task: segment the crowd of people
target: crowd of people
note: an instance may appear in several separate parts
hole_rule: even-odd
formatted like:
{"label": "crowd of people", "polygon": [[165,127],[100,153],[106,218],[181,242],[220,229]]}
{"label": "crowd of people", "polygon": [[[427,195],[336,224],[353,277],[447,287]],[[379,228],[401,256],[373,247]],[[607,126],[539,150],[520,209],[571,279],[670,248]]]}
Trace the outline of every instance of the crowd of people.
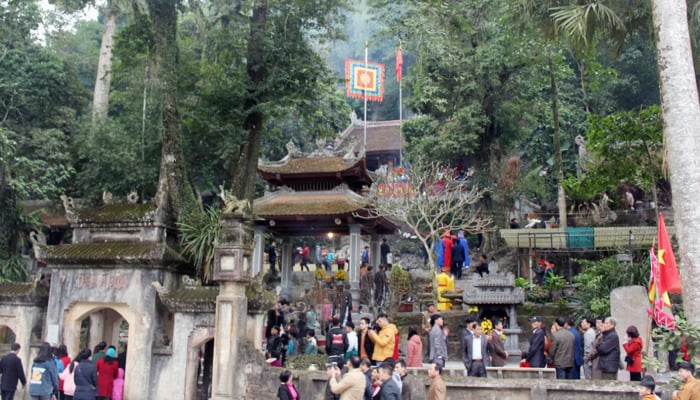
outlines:
{"label": "crowd of people", "polygon": [[[326,374],[328,378],[326,389],[325,398],[329,400],[404,400],[411,399],[415,391],[420,391],[418,385],[413,382],[413,377],[408,374],[406,361],[402,359],[396,360],[390,357],[383,361],[376,363],[367,358],[352,354],[342,365],[332,361],[326,365]],[[428,366],[428,374],[432,382],[426,393],[427,400],[445,400],[447,391],[445,382],[441,378],[443,368],[438,364],[433,363]],[[279,375],[280,383],[277,395],[279,400],[299,400],[299,394],[293,383],[291,370],[285,370]]]}
{"label": "crowd of people", "polygon": [[[333,317],[325,338],[325,347],[319,350],[312,330],[306,332],[306,344],[293,345],[308,354],[324,353],[327,357],[328,399],[389,399],[410,398],[410,376],[405,373],[407,368],[426,368],[433,382],[427,394],[429,399],[444,399],[446,387],[440,376],[450,358],[448,342],[450,331],[443,316],[432,302],[423,313],[420,331],[414,326],[408,327],[404,358],[399,358],[399,345],[401,341],[398,329],[383,312],[373,320],[364,316],[359,322],[357,330],[352,322],[344,323],[337,316]],[[532,332],[527,351],[523,352],[520,368],[555,368],[557,379],[616,379],[621,365],[621,351],[625,354],[624,369],[629,372],[631,381],[639,381],[640,399],[656,399],[654,378],[642,375],[643,342],[636,326],[626,327],[626,341],[621,343],[615,329],[617,322],[614,318],[584,318],[578,324],[570,317],[555,317],[549,330],[542,316],[529,317]],[[488,377],[487,366],[501,367],[506,365],[509,357],[505,344],[504,320],[492,320],[485,332],[481,321],[468,317],[458,335],[460,345],[458,358],[452,355],[452,361],[461,361],[470,377]],[[685,383],[673,399],[700,399],[700,382],[693,378],[694,367],[689,362],[678,363],[680,379]],[[286,371],[281,376],[280,398],[297,399],[290,372]],[[268,356],[283,358],[283,346],[278,345],[278,327],[272,326],[272,338],[268,342]],[[287,341],[292,342],[297,337],[292,334]],[[290,351],[289,356],[297,354]]]}
{"label": "crowd of people", "polygon": [[28,392],[31,400],[119,400],[123,399],[124,377],[126,365],[126,345],[123,352],[117,355],[117,349],[101,341],[95,348],[94,352],[87,348],[82,350],[72,359],[68,356],[65,344],[53,348],[50,343],[44,342],[39,347],[38,355],[32,360],[29,379],[25,375],[22,362],[18,356],[21,346],[14,342],[10,347],[11,351],[0,360],[0,367],[2,400],[13,400],[19,383],[24,387],[28,386]]}

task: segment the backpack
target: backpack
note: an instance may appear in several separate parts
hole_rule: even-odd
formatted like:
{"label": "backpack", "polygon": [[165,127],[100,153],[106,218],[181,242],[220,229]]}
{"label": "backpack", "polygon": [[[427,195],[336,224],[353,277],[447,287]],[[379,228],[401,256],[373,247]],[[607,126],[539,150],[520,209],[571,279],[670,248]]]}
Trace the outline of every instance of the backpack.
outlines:
{"label": "backpack", "polygon": [[64,370],[64,366],[61,360],[55,356],[54,357],[54,361],[56,365],[57,371],[59,374],[63,372]]}

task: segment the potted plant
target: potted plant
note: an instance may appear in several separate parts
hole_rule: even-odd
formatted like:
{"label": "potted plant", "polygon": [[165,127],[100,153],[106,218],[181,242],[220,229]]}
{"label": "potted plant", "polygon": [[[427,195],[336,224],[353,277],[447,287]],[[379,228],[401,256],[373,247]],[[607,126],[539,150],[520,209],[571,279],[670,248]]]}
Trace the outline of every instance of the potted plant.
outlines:
{"label": "potted plant", "polygon": [[551,270],[544,278],[544,286],[550,291],[552,300],[556,300],[560,298],[562,294],[562,290],[566,287],[568,283],[564,277],[556,274]]}

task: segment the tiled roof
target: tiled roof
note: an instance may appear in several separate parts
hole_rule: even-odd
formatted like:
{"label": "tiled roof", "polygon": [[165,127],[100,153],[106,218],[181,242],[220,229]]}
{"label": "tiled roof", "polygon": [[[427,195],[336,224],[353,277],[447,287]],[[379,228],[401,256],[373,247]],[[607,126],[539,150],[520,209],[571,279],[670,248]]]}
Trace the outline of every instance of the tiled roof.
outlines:
{"label": "tiled roof", "polygon": [[107,242],[105,243],[83,243],[54,246],[46,246],[41,248],[42,256],[42,261],[57,263],[67,263],[72,264],[89,263],[117,264],[121,263],[134,264],[147,264],[181,262],[182,258],[170,247],[161,243],[139,243],[117,242]]}
{"label": "tiled roof", "polygon": [[[406,143],[400,133],[401,121],[395,120],[391,121],[369,122],[367,126],[367,136],[366,153],[393,151],[399,151],[402,142]],[[351,125],[340,135],[344,140],[350,137],[355,137],[355,150],[359,151],[362,145],[364,138],[364,126]]]}
{"label": "tiled roof", "polygon": [[308,158],[291,158],[285,163],[278,165],[260,164],[257,169],[262,173],[283,174],[287,175],[300,174],[332,174],[349,170],[358,167],[365,168],[363,159],[346,161],[343,157],[310,157]]}
{"label": "tiled roof", "polygon": [[106,205],[95,208],[77,208],[73,210],[80,222],[99,223],[118,223],[149,222],[153,221],[156,216],[157,209],[155,203],[147,203],[143,204],[116,204]]}
{"label": "tiled roof", "polygon": [[325,191],[303,192],[275,192],[255,200],[253,207],[253,213],[262,217],[301,215],[322,215],[345,214],[353,212],[361,209],[366,205],[366,200],[361,196],[349,190],[344,191]]}
{"label": "tiled roof", "polygon": [[11,299],[16,299],[26,297],[48,297],[48,288],[40,284],[36,285],[30,282],[0,282],[0,298]]}
{"label": "tiled roof", "polygon": [[163,302],[171,311],[186,312],[215,312],[216,304],[216,298],[219,292],[219,287],[200,286],[202,287],[189,287],[181,288],[165,294],[158,294]]}

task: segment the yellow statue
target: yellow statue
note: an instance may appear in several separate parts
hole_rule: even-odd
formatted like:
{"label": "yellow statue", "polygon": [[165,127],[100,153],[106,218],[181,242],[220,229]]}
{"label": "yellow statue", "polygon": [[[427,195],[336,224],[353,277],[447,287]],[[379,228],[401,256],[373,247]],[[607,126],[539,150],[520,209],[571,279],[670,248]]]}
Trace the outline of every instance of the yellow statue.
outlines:
{"label": "yellow statue", "polygon": [[438,311],[450,310],[452,306],[452,301],[447,298],[442,296],[443,293],[447,291],[454,291],[455,288],[454,283],[454,278],[446,271],[449,271],[449,267],[444,267],[442,271],[438,274],[436,278],[438,287],[437,292],[438,303],[437,308]]}

